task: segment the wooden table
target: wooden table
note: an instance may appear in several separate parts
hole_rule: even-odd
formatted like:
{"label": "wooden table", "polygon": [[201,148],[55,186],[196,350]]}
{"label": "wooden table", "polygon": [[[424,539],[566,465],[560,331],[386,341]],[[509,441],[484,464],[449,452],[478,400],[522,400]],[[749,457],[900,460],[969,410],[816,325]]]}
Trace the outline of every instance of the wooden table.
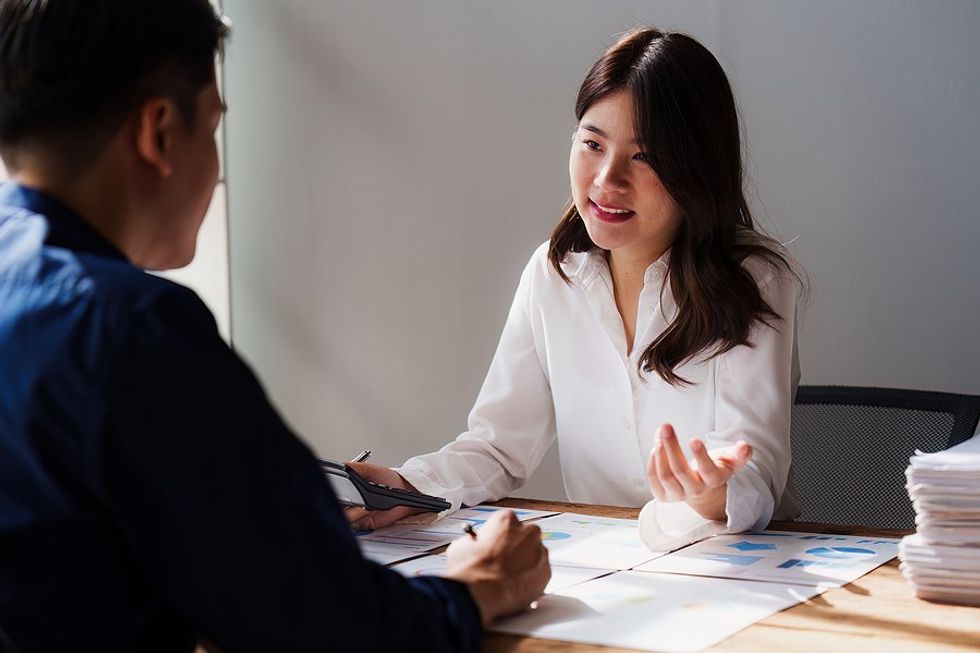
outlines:
{"label": "wooden table", "polygon": [[[849,653],[853,652],[896,653],[916,652],[943,653],[980,651],[980,609],[926,601],[917,598],[898,570],[898,561],[894,560],[846,586],[828,591],[805,602],[764,619],[708,650],[712,651],[745,652],[791,651],[795,653]],[[492,653],[571,652],[598,651],[612,653],[623,649],[490,633],[485,638],[484,652]],[[632,509],[518,499],[507,499],[497,504],[510,507],[575,512],[608,517],[637,518],[638,510]],[[901,536],[908,532],[855,527],[842,528],[810,523],[788,522],[773,522],[769,528],[785,530],[851,535],[884,536]]]}

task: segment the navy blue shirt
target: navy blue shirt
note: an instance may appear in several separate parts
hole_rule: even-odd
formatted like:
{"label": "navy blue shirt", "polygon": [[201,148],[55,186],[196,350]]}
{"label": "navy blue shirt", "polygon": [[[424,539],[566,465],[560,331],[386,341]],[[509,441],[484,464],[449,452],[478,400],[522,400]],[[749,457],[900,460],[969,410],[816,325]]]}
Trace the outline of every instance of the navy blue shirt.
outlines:
{"label": "navy blue shirt", "polygon": [[311,454],[282,421],[248,367],[221,341],[211,314],[191,290],[139,270],[72,211],[44,193],[11,184],[0,186],[0,626],[22,651],[176,652],[193,650],[197,639],[210,639],[225,651],[453,651],[478,649],[481,632],[478,610],[464,584],[437,578],[408,579],[362,558],[330,487]]}

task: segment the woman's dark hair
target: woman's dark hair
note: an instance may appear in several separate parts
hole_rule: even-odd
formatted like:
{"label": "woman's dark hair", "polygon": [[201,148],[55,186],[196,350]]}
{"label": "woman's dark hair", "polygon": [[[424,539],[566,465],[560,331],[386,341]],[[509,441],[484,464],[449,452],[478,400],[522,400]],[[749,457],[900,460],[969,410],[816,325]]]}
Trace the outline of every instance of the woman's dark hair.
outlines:
{"label": "woman's dark hair", "polygon": [[[632,30],[609,48],[591,68],[578,93],[574,112],[579,120],[595,102],[612,93],[629,91],[635,104],[636,132],[650,164],[683,213],[678,235],[670,250],[668,277],[678,311],[670,326],[641,354],[640,371],[654,372],[673,385],[690,383],[676,374],[674,368],[705,351],[715,356],[748,342],[749,331],[756,320],[771,326],[780,318],[762,297],[760,289],[742,262],[751,255],[796,275],[777,243],[756,230],[743,191],[743,171],[738,120],[734,99],[727,77],[713,54],[688,35],[645,28]],[[560,266],[569,252],[585,252],[596,248],[573,202],[569,203],[551,238],[549,258],[560,277],[571,282]]]}
{"label": "woman's dark hair", "polygon": [[0,156],[14,170],[20,150],[57,144],[59,156],[72,157],[74,166],[85,165],[97,154],[126,117],[142,101],[157,94],[172,97],[189,126],[195,122],[195,103],[198,93],[215,79],[215,60],[228,29],[207,0],[0,0]]}

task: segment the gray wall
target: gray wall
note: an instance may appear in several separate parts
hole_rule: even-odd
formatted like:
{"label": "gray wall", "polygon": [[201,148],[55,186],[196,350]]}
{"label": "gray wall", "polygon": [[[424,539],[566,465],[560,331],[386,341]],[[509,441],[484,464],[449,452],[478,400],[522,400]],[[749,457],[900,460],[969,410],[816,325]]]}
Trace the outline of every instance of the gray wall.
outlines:
{"label": "gray wall", "polygon": [[[980,2],[683,2],[455,0],[416,2],[293,0],[226,0],[236,30],[226,58],[228,159],[233,343],[256,368],[276,402],[299,433],[322,454],[341,458],[369,446],[386,465],[438,446],[458,433],[482,380],[522,266],[536,245],[545,240],[568,194],[567,161],[574,95],[586,69],[615,35],[639,21],[689,32],[714,51],[731,77],[742,111],[750,159],[750,193],[761,223],[791,246],[812,277],[813,292],[800,337],[804,382],[899,386],[980,393],[980,218],[978,204],[980,77]],[[562,497],[554,455],[524,492],[525,496]]]}

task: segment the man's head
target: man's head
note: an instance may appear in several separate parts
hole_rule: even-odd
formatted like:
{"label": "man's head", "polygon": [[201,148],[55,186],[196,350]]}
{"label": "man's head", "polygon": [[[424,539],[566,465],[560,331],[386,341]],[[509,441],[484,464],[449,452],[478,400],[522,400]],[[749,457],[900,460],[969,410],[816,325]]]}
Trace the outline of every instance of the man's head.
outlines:
{"label": "man's head", "polygon": [[[122,243],[118,243],[133,261],[145,267],[171,267],[189,262],[198,227],[209,202],[218,173],[213,134],[223,109],[215,84],[215,57],[228,30],[207,0],[0,0],[0,156],[13,177],[70,195],[78,195],[77,204],[89,204],[95,189],[105,196],[102,206],[111,212],[113,201],[125,215],[114,219],[134,223],[120,226]],[[172,243],[168,251],[150,242],[162,240]]]}

